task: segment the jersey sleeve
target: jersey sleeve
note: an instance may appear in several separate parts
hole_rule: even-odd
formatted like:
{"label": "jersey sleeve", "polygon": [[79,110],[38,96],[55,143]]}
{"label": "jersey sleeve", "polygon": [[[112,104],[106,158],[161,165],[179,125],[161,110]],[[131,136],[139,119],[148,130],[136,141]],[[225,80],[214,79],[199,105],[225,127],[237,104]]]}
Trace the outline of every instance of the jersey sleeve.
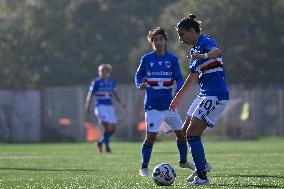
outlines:
{"label": "jersey sleeve", "polygon": [[212,48],[218,48],[218,46],[214,40],[212,38],[208,37],[207,36],[206,41],[205,39],[203,44],[202,47],[204,51],[204,53],[210,52]]}
{"label": "jersey sleeve", "polygon": [[139,87],[143,82],[143,80],[146,75],[146,64],[145,59],[143,56],[140,61],[140,63],[135,75],[135,84],[138,89]]}
{"label": "jersey sleeve", "polygon": [[178,92],[182,87],[184,82],[183,79],[180,66],[179,62],[177,57],[176,57],[174,62],[173,77],[176,81],[177,83],[176,92]]}
{"label": "jersey sleeve", "polygon": [[[190,61],[189,64],[189,66],[190,64],[189,69],[191,73],[196,73],[197,72],[196,67],[196,61]],[[193,49],[191,49],[189,53],[189,54],[191,58],[191,54],[193,54]]]}
{"label": "jersey sleeve", "polygon": [[94,94],[97,90],[98,92],[98,87],[97,82],[93,80],[91,83],[91,84],[89,88],[89,93]]}

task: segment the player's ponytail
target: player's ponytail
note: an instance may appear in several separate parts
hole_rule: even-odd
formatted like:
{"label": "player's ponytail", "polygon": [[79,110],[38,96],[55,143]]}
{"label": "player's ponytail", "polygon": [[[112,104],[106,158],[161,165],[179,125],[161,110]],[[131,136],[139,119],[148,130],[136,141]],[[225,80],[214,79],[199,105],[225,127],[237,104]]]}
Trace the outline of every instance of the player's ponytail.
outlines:
{"label": "player's ponytail", "polygon": [[189,14],[189,16],[184,18],[178,22],[176,28],[181,28],[186,30],[190,30],[188,29],[192,28],[198,33],[200,33],[201,29],[201,21],[196,21],[196,17],[197,18],[195,14]]}
{"label": "player's ponytail", "polygon": [[191,14],[188,16],[189,19],[194,20],[198,17],[195,16],[197,15]]}

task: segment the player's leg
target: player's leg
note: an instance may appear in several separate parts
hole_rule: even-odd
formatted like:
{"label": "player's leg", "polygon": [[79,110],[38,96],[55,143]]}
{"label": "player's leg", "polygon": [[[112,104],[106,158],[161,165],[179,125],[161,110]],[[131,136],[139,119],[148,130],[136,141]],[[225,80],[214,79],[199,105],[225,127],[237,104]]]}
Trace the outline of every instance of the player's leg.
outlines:
{"label": "player's leg", "polygon": [[187,130],[187,139],[188,143],[191,148],[192,157],[195,164],[196,170],[195,174],[197,174],[198,175],[194,177],[194,183],[198,182],[201,185],[209,184],[205,170],[206,164],[205,154],[203,146],[201,139],[202,134],[206,128],[206,121],[203,119],[199,119],[195,117],[193,117],[189,126]]}
{"label": "player's leg", "polygon": [[103,133],[97,141],[97,150],[100,152],[98,153],[102,153],[103,151],[103,145],[102,145],[104,141],[104,135],[105,127],[102,120],[103,118],[102,113],[101,106],[97,106],[96,108],[95,106],[94,113],[96,116],[98,120],[99,126],[100,124],[103,128],[102,133]]}
{"label": "player's leg", "polygon": [[[108,106],[107,109],[107,119],[109,123],[108,125],[109,137],[109,142],[110,144],[110,137],[115,133],[116,129],[116,125],[117,121],[115,113],[114,108],[113,106]],[[112,152],[110,147],[108,144],[108,147],[106,147],[106,152]]]}
{"label": "player's leg", "polygon": [[113,106],[109,105],[102,105],[104,106],[100,106],[99,112],[101,121],[104,127],[103,140],[102,142],[104,143],[106,148],[106,152],[111,152],[110,143],[110,137],[114,134],[115,130],[116,119]]}
{"label": "player's leg", "polygon": [[97,142],[97,148],[100,153],[102,153],[103,149],[103,144],[105,144],[106,150],[109,149],[109,143],[110,129],[109,112],[109,106],[107,105],[99,105],[95,110],[95,114],[97,115],[99,122],[103,127],[103,130],[102,134],[100,138]]}
{"label": "player's leg", "polygon": [[151,132],[147,132],[146,135],[145,139],[142,145],[141,156],[142,157],[141,168],[139,174],[142,176],[148,176],[149,174],[148,166],[151,156],[153,145],[156,139],[157,133]]}
{"label": "player's leg", "polygon": [[205,173],[211,168],[206,161],[204,150],[201,139],[202,134],[207,127],[214,127],[215,124],[221,116],[222,111],[223,112],[228,101],[218,101],[217,97],[211,96],[199,98],[200,102],[193,113],[192,112],[192,117],[190,125],[187,130],[187,139],[189,144],[191,148],[192,156],[194,160],[196,168],[195,174],[198,174],[194,178],[192,185],[203,185],[210,184]]}
{"label": "player's leg", "polygon": [[[186,137],[186,132],[191,122],[192,117],[191,116],[187,116],[187,117],[183,125],[182,132],[184,135],[184,132]],[[195,168],[195,170],[192,174],[187,177],[187,181],[190,182],[192,182],[193,181],[195,176],[197,176],[197,171]],[[205,166],[205,170],[206,172],[210,172],[212,169],[212,167],[209,162],[207,162],[206,158],[205,160],[206,164]]]}
{"label": "player's leg", "polygon": [[111,136],[115,133],[116,127],[116,125],[111,123],[108,123],[107,126],[107,132],[105,132],[107,137],[106,141],[105,139],[106,152],[111,153],[112,151],[110,147],[110,140]]}
{"label": "player's leg", "polygon": [[193,162],[187,160],[187,153],[188,149],[186,139],[185,134],[182,133],[182,127],[183,123],[178,112],[173,113],[169,111],[167,111],[167,115],[165,121],[170,128],[175,132],[176,138],[176,142],[179,153],[179,166],[182,168],[189,168],[194,170],[195,167]]}
{"label": "player's leg", "polygon": [[110,132],[111,124],[108,122],[103,122],[104,130],[103,134],[103,138],[102,143],[106,144],[105,145],[106,152],[110,152],[111,151],[110,149],[109,142],[110,136],[111,130]]}
{"label": "player's leg", "polygon": [[145,112],[146,128],[146,136],[144,141],[142,145],[141,154],[142,161],[141,164],[141,168],[139,172],[140,175],[143,176],[148,176],[149,174],[148,166],[151,156],[153,145],[156,139],[157,134],[159,129],[160,124],[161,124],[163,119],[160,111],[155,110],[152,110]]}
{"label": "player's leg", "polygon": [[[203,99],[201,97],[197,97],[193,102],[190,107],[187,113],[187,116],[182,129],[183,133],[186,133],[188,144],[191,150],[193,161],[194,159],[195,167],[195,171],[186,179],[190,182],[193,181],[195,176],[197,176],[197,167],[201,165],[195,161],[197,161],[196,156],[200,155],[198,154],[200,153],[196,153],[196,147],[202,151],[203,148],[202,143],[197,143],[200,145],[195,145],[194,140],[191,140],[191,138],[196,138],[200,137],[206,127],[204,128],[201,126],[200,128],[199,125],[202,124],[196,121],[200,121],[194,117],[194,113],[199,112],[200,105]],[[208,163],[207,164],[206,160],[204,156],[205,165],[207,169],[207,171],[210,171],[212,169]],[[195,131],[196,127],[200,129],[199,132]],[[204,155],[204,151],[203,149],[203,153]],[[193,143],[192,145],[190,144]]]}
{"label": "player's leg", "polygon": [[116,124],[112,123],[110,123],[109,126],[110,138],[116,131]]}
{"label": "player's leg", "polygon": [[184,135],[186,139],[186,133],[189,126],[191,122],[192,117],[188,115],[187,115],[186,119],[183,124],[182,126],[182,130],[181,130],[183,135]]}

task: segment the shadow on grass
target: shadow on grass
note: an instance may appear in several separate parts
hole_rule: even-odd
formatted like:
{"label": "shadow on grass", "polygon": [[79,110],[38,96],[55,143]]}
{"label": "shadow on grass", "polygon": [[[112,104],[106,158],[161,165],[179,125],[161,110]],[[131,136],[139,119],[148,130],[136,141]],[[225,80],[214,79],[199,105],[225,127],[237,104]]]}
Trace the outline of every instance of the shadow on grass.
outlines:
{"label": "shadow on grass", "polygon": [[4,167],[0,167],[0,170],[7,170],[22,171],[51,171],[58,172],[56,171],[69,172],[89,172],[100,171],[104,171],[104,170],[82,169],[59,169],[43,168],[18,168]]}
{"label": "shadow on grass", "polygon": [[[212,183],[211,186],[232,187],[247,188],[245,187],[260,188],[281,188],[283,187],[273,185],[271,184],[258,184],[260,185],[254,184],[229,184],[231,183],[225,184],[216,184]],[[231,174],[227,174],[225,175],[214,175],[211,177],[222,177],[226,178],[230,177],[243,178],[268,178],[279,179],[283,179],[284,177],[284,176],[270,175],[247,175]]]}
{"label": "shadow on grass", "polygon": [[228,174],[224,175],[213,175],[213,177],[238,177],[253,178],[276,178],[283,179],[284,177],[284,176],[274,175],[247,175],[231,174]]}
{"label": "shadow on grass", "polygon": [[230,187],[245,188],[251,188],[249,187],[256,188],[281,188],[283,187],[272,185],[266,185],[262,184],[258,185],[254,184],[216,184],[212,183],[211,185],[210,183],[210,186],[223,187]]}

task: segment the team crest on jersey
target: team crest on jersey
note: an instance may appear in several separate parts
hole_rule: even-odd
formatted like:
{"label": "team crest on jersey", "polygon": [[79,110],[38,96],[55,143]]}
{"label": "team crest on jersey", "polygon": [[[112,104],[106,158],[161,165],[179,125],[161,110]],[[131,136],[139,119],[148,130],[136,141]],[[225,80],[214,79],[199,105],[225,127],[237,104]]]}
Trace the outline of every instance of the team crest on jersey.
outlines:
{"label": "team crest on jersey", "polygon": [[170,68],[171,66],[171,62],[167,61],[165,63],[167,68]]}
{"label": "team crest on jersey", "polygon": [[163,86],[163,80],[159,80],[158,83],[159,86]]}

